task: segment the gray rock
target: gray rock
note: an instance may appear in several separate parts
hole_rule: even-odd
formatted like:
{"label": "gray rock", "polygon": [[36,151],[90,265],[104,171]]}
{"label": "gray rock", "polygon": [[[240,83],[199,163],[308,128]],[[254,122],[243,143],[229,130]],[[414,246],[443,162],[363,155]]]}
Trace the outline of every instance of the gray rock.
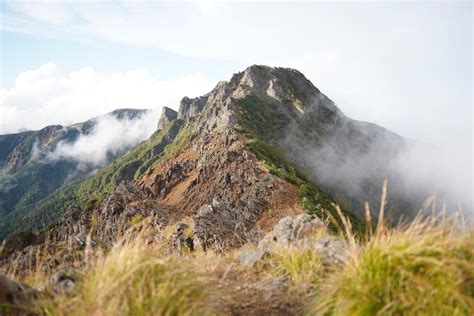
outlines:
{"label": "gray rock", "polygon": [[311,248],[316,252],[318,256],[324,264],[331,265],[335,265],[342,264],[348,260],[349,256],[348,245],[346,241],[340,238],[332,236],[326,236],[319,239],[313,240],[311,244]]}
{"label": "gray rock", "polygon": [[260,261],[267,253],[266,251],[258,249],[252,249],[254,248],[250,249],[247,249],[242,252],[241,253],[238,257],[237,259],[238,263],[242,264],[242,265],[250,267],[254,267],[258,261]]}
{"label": "gray rock", "polygon": [[48,289],[55,293],[64,293],[71,294],[76,287],[79,280],[79,276],[77,272],[72,269],[67,270],[59,271],[52,276],[49,281]]}
{"label": "gray rock", "polygon": [[325,231],[325,226],[323,222],[317,218],[305,214],[292,217],[290,216],[281,219],[271,232],[268,233],[258,244],[257,249],[249,249],[242,251],[237,260],[240,264],[251,267],[255,266],[257,262],[265,257],[265,255],[273,253],[277,247],[282,248],[308,248],[314,251],[325,265],[336,265],[344,263],[349,256],[349,249],[346,241],[338,237],[326,235],[322,237],[318,237],[318,231]]}
{"label": "gray rock", "polygon": [[13,315],[18,314],[26,313],[28,307],[32,301],[38,297],[38,292],[32,288],[25,284],[19,283],[12,280],[6,276],[0,273],[0,315],[7,311]]}
{"label": "gray rock", "polygon": [[157,129],[159,130],[163,129],[164,126],[170,122],[178,118],[178,113],[172,109],[171,109],[167,107],[163,107],[161,116],[158,122]]}
{"label": "gray rock", "polygon": [[191,99],[187,97],[184,97],[181,101],[179,106],[179,110],[177,116],[177,118],[182,119],[188,121],[202,111],[206,104],[207,104],[208,98],[207,96],[204,96],[200,97]]}
{"label": "gray rock", "polygon": [[193,238],[184,235],[185,231],[189,226],[183,223],[179,222],[176,225],[176,230],[171,237],[171,242],[174,249],[176,251],[180,254],[184,251],[188,251],[190,252],[194,251],[194,243]]}
{"label": "gray rock", "polygon": [[323,222],[319,219],[306,214],[302,214],[295,217],[288,216],[280,220],[273,230],[264,237],[259,243],[258,248],[266,251],[271,252],[276,245],[284,245],[288,246],[296,241],[315,233],[319,230],[324,230],[325,228]]}

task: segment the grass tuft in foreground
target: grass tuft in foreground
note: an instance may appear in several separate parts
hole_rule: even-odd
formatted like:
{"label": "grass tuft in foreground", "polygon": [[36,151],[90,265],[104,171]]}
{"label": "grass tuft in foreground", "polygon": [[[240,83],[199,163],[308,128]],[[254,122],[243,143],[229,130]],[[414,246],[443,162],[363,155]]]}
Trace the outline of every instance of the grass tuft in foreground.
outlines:
{"label": "grass tuft in foreground", "polygon": [[165,259],[155,247],[150,247],[144,242],[132,242],[114,247],[106,256],[98,258],[95,262],[90,262],[90,270],[84,274],[80,287],[71,295],[63,294],[41,302],[40,307],[41,314],[52,315],[178,315],[205,314],[203,282],[196,273],[189,273],[185,268],[171,262],[172,258]]}
{"label": "grass tuft in foreground", "polygon": [[327,315],[474,315],[474,234],[472,230],[459,227],[457,220],[449,220],[433,217],[424,217],[420,215],[408,225],[401,225],[395,228],[388,228],[380,218],[376,232],[368,237],[365,242],[354,247],[351,260],[347,264],[327,278],[321,287],[319,296],[315,298],[311,313]]}
{"label": "grass tuft in foreground", "polygon": [[324,278],[326,274],[324,267],[321,261],[314,251],[308,247],[303,248],[279,249],[268,259],[271,268],[274,275],[279,276],[287,276],[292,282],[290,289],[300,293],[305,293],[316,289]]}

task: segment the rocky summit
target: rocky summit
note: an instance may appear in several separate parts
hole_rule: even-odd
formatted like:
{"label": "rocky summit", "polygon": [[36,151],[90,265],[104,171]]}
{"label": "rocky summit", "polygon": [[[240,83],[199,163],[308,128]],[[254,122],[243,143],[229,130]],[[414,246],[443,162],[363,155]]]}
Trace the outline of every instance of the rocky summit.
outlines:
{"label": "rocky summit", "polygon": [[[403,138],[375,124],[352,120],[343,114],[339,107],[297,70],[254,65],[232,76],[229,81],[219,82],[211,92],[196,98],[182,98],[177,112],[164,106],[155,134],[89,177],[69,184],[45,197],[20,219],[25,222],[11,233],[0,248],[0,271],[21,278],[26,277],[33,267],[53,277],[47,288],[35,290],[22,285],[18,287],[3,275],[0,279],[0,304],[23,302],[31,296],[55,295],[59,288],[73,289],[79,279],[74,271],[84,271],[92,253],[107,253],[119,243],[144,235],[148,243],[161,245],[164,252],[181,256],[198,251],[224,254],[239,252],[232,264],[253,268],[282,249],[312,249],[323,265],[333,267],[343,264],[349,256],[349,242],[339,237],[339,231],[348,220],[355,232],[364,232],[364,201],[378,209],[383,179],[394,177],[387,165],[407,144]],[[242,300],[254,295],[270,302],[265,306],[247,306],[237,301],[222,302],[223,310],[231,314],[288,314],[301,312],[301,306],[281,301],[289,286],[286,279],[276,278],[242,285],[232,281],[233,286],[243,286],[247,294],[236,295]],[[390,217],[411,216],[408,212],[417,200],[400,193],[392,195],[386,207]],[[6,157],[1,157],[0,163],[9,171],[21,168],[22,160],[16,148]],[[52,140],[60,129],[53,127],[41,131],[44,145]],[[14,147],[21,135],[0,138]],[[344,171],[348,168],[359,168],[356,173],[363,178]],[[362,158],[371,163],[353,164]],[[263,297],[266,291],[279,297]],[[370,157],[365,153],[379,153]]]}

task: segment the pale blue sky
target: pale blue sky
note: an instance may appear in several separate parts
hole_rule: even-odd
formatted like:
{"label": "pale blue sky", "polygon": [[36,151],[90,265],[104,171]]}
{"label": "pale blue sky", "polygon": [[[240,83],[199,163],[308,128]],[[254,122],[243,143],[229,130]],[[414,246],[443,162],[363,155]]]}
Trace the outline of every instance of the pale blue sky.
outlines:
{"label": "pale blue sky", "polygon": [[97,70],[103,72],[124,72],[131,69],[146,68],[153,72],[157,78],[166,80],[193,72],[206,70],[206,75],[216,80],[223,79],[234,71],[245,66],[234,61],[214,60],[182,56],[155,48],[144,48],[139,46],[122,44],[93,40],[85,40],[77,41],[69,39],[58,39],[6,31],[2,31],[2,38],[2,83],[1,88],[12,88],[15,84],[16,77],[22,72],[35,69],[50,62],[60,65],[63,70],[69,72],[79,69],[85,66],[92,66]]}
{"label": "pale blue sky", "polygon": [[405,136],[439,144],[454,142],[472,145],[472,22],[473,8],[471,2],[304,2],[244,2],[232,3],[205,1],[194,1],[190,3],[162,3],[155,1],[104,1],[97,3],[90,1],[1,1],[1,51],[0,132],[12,132],[21,128],[38,128],[47,124],[77,121],[123,106],[159,108],[164,105],[175,107],[183,95],[195,96],[206,93],[218,80],[228,80],[232,74],[254,63],[297,68],[352,117],[377,123]]}

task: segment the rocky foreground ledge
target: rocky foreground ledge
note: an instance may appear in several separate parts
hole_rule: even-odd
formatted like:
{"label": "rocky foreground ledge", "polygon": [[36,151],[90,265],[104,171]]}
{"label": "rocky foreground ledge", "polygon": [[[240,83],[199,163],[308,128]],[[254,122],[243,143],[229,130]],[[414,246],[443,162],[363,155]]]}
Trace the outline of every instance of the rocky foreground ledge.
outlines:
{"label": "rocky foreground ledge", "polygon": [[[256,270],[258,265],[278,251],[303,249],[314,252],[324,265],[333,267],[344,264],[349,255],[348,243],[343,239],[330,235],[321,219],[304,214],[295,216],[288,216],[280,220],[277,225],[256,244],[249,244],[238,250],[235,258],[228,262],[227,275],[236,264],[241,269]],[[84,267],[76,269],[69,267],[55,273],[43,284],[36,289],[24,283],[15,281],[5,275],[0,274],[0,305],[3,309],[4,313],[17,315],[34,314],[36,304],[44,298],[51,298],[57,295],[73,295],[77,287],[82,281],[82,276],[87,273]],[[268,297],[268,302],[261,301],[258,306],[268,304],[274,311],[278,312],[280,301],[272,301],[276,296],[283,297],[290,286],[289,278],[277,277],[251,281],[250,283],[243,279],[241,283],[233,281],[232,287],[240,290],[242,296],[247,291],[258,292],[259,297]],[[169,252],[168,256],[177,256],[183,260],[195,250],[186,235],[187,224],[179,223],[175,225],[175,231],[169,238],[167,243]],[[224,306],[232,314],[240,314],[238,301],[225,302]],[[252,313],[252,306],[247,306],[243,311]],[[225,284],[229,281],[224,277],[219,281]]]}
{"label": "rocky foreground ledge", "polygon": [[474,232],[449,221],[442,222],[419,218],[408,226],[389,228],[382,224],[363,238],[356,238],[350,233],[344,238],[334,235],[320,219],[307,215],[294,215],[283,218],[264,236],[239,248],[222,252],[206,250],[192,241],[193,222],[177,222],[160,230],[159,236],[143,235],[106,249],[88,239],[68,269],[46,273],[39,271],[23,271],[22,284],[4,275],[0,276],[0,315],[282,315],[376,315],[385,314],[418,315],[472,315],[474,310],[474,264]]}

